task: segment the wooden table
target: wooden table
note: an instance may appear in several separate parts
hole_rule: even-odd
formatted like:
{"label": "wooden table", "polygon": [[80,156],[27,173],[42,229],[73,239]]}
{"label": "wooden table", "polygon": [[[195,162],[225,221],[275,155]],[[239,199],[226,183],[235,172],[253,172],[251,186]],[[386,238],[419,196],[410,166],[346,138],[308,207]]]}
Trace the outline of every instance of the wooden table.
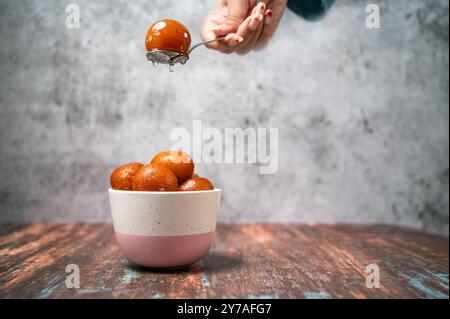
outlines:
{"label": "wooden table", "polygon": [[[314,226],[285,224],[222,224],[218,226],[214,246],[203,260],[183,271],[151,271],[134,266],[124,259],[115,242],[112,226],[108,224],[33,223],[0,226],[0,298],[7,298],[345,298],[448,298],[449,239],[405,228],[380,225],[373,226],[357,225]],[[80,289],[66,288],[67,264],[77,264],[80,269]],[[370,264],[377,264],[380,271],[380,288],[366,288],[366,267]]]}

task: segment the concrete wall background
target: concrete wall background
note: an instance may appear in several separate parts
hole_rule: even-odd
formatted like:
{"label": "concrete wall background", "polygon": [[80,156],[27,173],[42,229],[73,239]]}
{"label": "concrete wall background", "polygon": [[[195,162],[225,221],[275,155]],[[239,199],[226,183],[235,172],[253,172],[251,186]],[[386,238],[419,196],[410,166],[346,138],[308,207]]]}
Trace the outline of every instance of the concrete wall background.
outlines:
{"label": "concrete wall background", "polygon": [[176,126],[192,127],[192,119],[201,119],[205,126],[224,127],[279,127],[279,169],[277,175],[260,176],[255,165],[200,165],[198,170],[224,189],[220,218],[224,221],[315,222],[368,222],[397,223],[448,235],[449,203],[449,144],[448,1],[396,0],[377,1],[381,7],[381,30],[369,30],[364,27],[366,1],[338,0],[324,20],[310,23],[287,11],[269,49],[243,57],[223,55],[203,49],[198,50],[187,65],[171,73],[164,69],[154,70],[144,57],[143,42],[147,25],[156,18],[171,17],[181,20],[189,27],[196,42],[201,21],[214,1],[122,0],[71,1],[81,8],[81,29],[65,29],[65,7],[69,0],[24,1],[0,0],[0,221],[49,220],[110,220],[106,191],[110,172],[115,166],[128,161],[148,161],[156,152],[170,147],[169,133]]}

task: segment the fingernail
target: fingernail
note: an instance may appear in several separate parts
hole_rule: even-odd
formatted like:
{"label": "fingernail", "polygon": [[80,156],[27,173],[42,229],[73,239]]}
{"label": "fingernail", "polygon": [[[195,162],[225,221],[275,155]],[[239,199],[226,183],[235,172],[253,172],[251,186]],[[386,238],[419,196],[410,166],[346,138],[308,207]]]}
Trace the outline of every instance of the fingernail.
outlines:
{"label": "fingernail", "polygon": [[265,14],[264,24],[265,22],[265,24],[269,24],[271,21],[273,13],[272,10],[267,10]]}
{"label": "fingernail", "polygon": [[218,31],[221,30],[221,26],[219,25],[215,26],[211,29],[214,31]]}
{"label": "fingernail", "polygon": [[265,7],[265,3],[263,2],[261,2],[258,4],[259,10],[261,13],[264,13]]}
{"label": "fingernail", "polygon": [[228,42],[229,46],[233,47],[234,46],[242,42],[244,39],[243,37],[236,35],[232,40]]}
{"label": "fingernail", "polygon": [[258,15],[252,18],[250,22],[249,27],[252,30],[256,30],[258,27],[260,22],[262,21],[263,17],[261,14],[258,14]]}

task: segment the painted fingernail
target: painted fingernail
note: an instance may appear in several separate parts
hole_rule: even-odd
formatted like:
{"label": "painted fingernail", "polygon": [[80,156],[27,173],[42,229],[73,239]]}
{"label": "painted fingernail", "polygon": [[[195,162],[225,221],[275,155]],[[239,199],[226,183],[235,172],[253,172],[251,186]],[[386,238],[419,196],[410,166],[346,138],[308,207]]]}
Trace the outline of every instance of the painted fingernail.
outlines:
{"label": "painted fingernail", "polygon": [[264,23],[266,24],[270,24],[270,21],[271,23],[273,13],[272,10],[267,10],[265,14],[265,16]]}
{"label": "painted fingernail", "polygon": [[261,14],[259,14],[257,15],[251,19],[249,26],[250,29],[252,30],[256,30],[258,27],[260,22],[262,21],[263,17]]}
{"label": "painted fingernail", "polygon": [[234,46],[242,42],[245,39],[242,37],[237,35],[233,37],[231,41],[228,42],[229,46]]}
{"label": "painted fingernail", "polygon": [[261,12],[259,13],[264,13],[265,9],[265,3],[261,2],[258,4],[258,10]]}

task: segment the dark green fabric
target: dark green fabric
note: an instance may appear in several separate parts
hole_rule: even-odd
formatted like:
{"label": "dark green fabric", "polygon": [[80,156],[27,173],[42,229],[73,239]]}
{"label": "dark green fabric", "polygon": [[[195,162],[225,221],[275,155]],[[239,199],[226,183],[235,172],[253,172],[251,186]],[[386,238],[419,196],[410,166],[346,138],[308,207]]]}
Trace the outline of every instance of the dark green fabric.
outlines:
{"label": "dark green fabric", "polygon": [[295,12],[297,14],[303,17],[308,20],[316,20],[322,17],[330,7],[331,7],[335,0],[288,0],[288,5],[287,3],[288,8]]}

